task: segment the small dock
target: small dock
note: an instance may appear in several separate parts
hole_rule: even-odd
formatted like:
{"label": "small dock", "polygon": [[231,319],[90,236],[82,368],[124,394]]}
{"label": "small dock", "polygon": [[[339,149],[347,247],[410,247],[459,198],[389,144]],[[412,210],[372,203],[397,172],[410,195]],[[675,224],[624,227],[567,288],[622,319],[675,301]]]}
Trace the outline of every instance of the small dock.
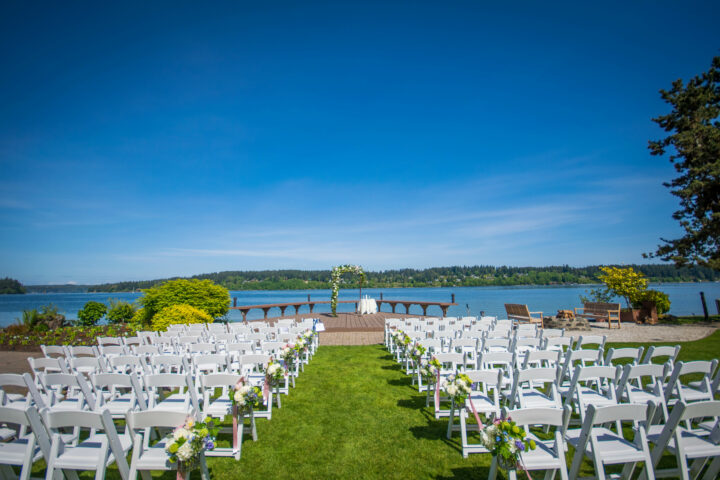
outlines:
{"label": "small dock", "polygon": [[[247,321],[247,313],[254,309],[259,309],[263,311],[263,319],[266,320],[270,311],[275,308],[280,309],[280,317],[285,316],[286,309],[291,308],[290,316],[298,316],[301,308],[307,306],[311,315],[316,305],[326,304],[330,304],[330,300],[315,301],[310,299],[310,294],[307,301],[252,305],[237,305],[237,297],[233,297],[233,305],[231,309],[240,311],[243,317],[243,321]],[[450,306],[458,305],[455,302],[455,294],[451,294],[451,302],[420,301],[414,300],[388,300],[383,298],[382,292],[379,299],[376,299],[379,313],[382,313],[382,304],[390,305],[391,313],[395,314],[397,306],[401,305],[405,307],[405,314],[409,315],[410,306],[419,305],[423,312],[422,316],[427,316],[427,311],[429,307],[436,306],[440,308],[443,317],[447,316],[447,311]],[[337,304],[353,304],[357,312],[359,300],[339,300]]]}

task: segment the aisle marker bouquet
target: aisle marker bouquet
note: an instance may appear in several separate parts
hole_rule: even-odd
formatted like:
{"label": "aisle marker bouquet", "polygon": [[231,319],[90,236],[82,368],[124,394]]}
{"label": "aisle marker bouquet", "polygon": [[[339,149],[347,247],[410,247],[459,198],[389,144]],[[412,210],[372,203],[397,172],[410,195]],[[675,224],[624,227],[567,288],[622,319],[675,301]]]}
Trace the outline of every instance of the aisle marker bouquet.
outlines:
{"label": "aisle marker bouquet", "polygon": [[481,439],[481,444],[487,448],[493,456],[497,457],[498,465],[505,470],[510,470],[517,469],[518,463],[522,462],[520,455],[521,452],[535,449],[537,445],[535,441],[527,437],[526,431],[521,427],[517,426],[510,416],[505,419],[497,419],[492,423],[486,427],[481,429],[480,435]]}
{"label": "aisle marker bouquet", "polygon": [[244,413],[249,411],[256,407],[260,406],[263,400],[263,395],[261,387],[250,385],[243,376],[239,380],[229,391],[229,396],[233,406],[236,407],[239,413]]}
{"label": "aisle marker bouquet", "polygon": [[171,435],[167,437],[165,451],[170,454],[169,461],[172,463],[178,463],[178,478],[184,478],[184,474],[197,468],[201,454],[206,450],[211,450],[215,448],[215,441],[218,431],[210,417],[207,417],[204,422],[196,422],[192,417],[188,416],[185,422],[185,424],[175,429]]}
{"label": "aisle marker bouquet", "polygon": [[287,367],[294,365],[297,356],[296,345],[292,343],[286,343],[280,351],[279,355],[283,362]]}
{"label": "aisle marker bouquet", "polygon": [[421,359],[419,363],[419,372],[425,382],[429,385],[435,383],[436,381],[437,374],[441,367],[441,363],[434,356],[429,360],[425,359]]}
{"label": "aisle marker bouquet", "polygon": [[449,396],[450,396],[457,406],[461,408],[465,405],[465,401],[467,397],[471,392],[472,380],[467,375],[460,373],[449,375],[446,379],[442,381],[441,386],[442,390]]}
{"label": "aisle marker bouquet", "polygon": [[272,387],[276,387],[280,386],[288,375],[288,370],[282,363],[278,362],[271,358],[266,368],[265,373],[266,380],[268,384]]}
{"label": "aisle marker bouquet", "polygon": [[426,353],[427,349],[423,346],[419,344],[414,344],[410,351],[410,355],[416,365],[420,365],[419,364],[424,354]]}

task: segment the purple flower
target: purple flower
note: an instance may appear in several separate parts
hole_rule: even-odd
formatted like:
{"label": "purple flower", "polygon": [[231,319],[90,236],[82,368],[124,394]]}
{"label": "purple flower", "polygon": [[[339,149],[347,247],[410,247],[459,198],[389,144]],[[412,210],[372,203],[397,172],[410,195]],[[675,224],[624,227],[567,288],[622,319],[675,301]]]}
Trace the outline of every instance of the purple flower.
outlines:
{"label": "purple flower", "polygon": [[517,440],[516,439],[515,444],[519,451],[524,451],[525,449],[524,445],[521,441]]}
{"label": "purple flower", "polygon": [[206,450],[211,450],[215,448],[215,445],[213,441],[212,440],[208,440],[206,443],[205,448],[206,446]]}

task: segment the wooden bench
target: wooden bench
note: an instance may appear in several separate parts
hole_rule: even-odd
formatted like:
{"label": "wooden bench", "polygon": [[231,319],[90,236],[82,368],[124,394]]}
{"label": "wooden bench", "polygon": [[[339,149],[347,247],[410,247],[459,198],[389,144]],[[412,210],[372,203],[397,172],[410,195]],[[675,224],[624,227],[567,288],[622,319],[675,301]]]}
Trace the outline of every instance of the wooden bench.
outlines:
{"label": "wooden bench", "polygon": [[[507,315],[508,319],[512,319],[524,322],[535,323],[540,323],[542,329],[543,325],[543,319],[542,312],[530,312],[527,305],[519,304],[505,304],[505,308]],[[532,314],[539,314],[539,317],[532,316]]]}
{"label": "wooden bench", "polygon": [[617,323],[617,327],[620,328],[620,315],[621,305],[618,303],[590,302],[586,302],[583,307],[574,309],[575,314],[576,316],[596,321],[600,320],[608,322],[608,328],[612,328],[612,322],[614,319]]}

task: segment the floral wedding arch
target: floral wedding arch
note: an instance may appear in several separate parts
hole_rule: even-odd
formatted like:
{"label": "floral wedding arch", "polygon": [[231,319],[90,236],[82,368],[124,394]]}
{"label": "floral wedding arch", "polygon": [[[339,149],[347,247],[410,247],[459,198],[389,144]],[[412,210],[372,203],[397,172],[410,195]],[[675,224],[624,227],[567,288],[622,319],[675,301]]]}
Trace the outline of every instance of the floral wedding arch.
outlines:
{"label": "floral wedding arch", "polygon": [[333,316],[336,316],[337,303],[338,299],[338,293],[342,276],[347,273],[357,274],[360,278],[360,289],[365,280],[365,274],[361,266],[355,265],[341,265],[333,268],[331,274],[331,287],[332,291],[331,296],[331,308]]}

